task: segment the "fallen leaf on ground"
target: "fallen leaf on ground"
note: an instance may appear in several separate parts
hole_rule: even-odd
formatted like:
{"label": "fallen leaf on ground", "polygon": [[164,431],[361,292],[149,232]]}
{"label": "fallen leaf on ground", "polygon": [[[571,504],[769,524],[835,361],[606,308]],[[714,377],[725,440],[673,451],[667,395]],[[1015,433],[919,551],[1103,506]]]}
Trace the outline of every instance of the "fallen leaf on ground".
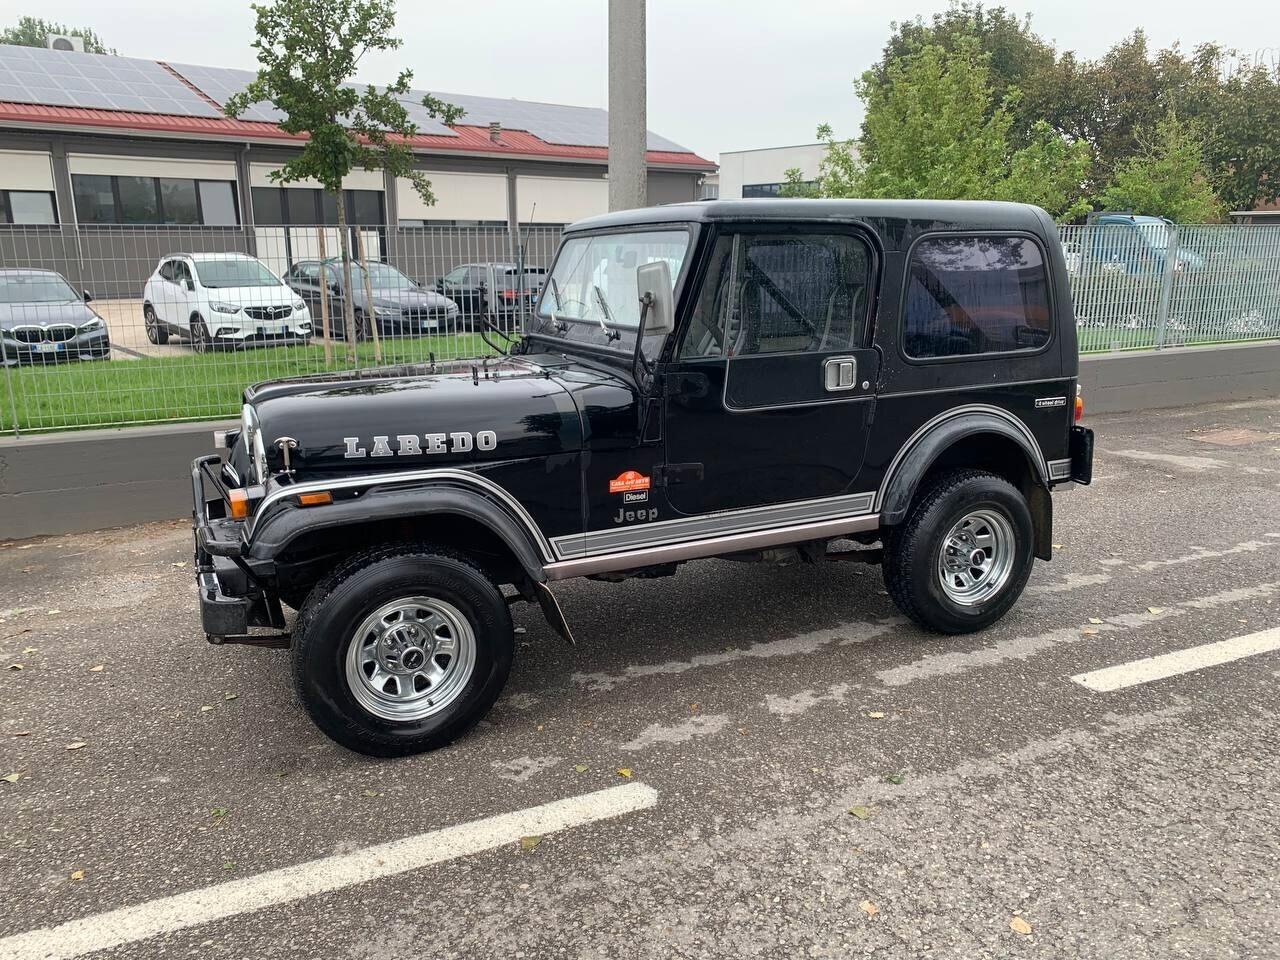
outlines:
{"label": "fallen leaf on ground", "polygon": [[90,668],[90,672],[102,672],[104,669],[104,665],[100,664],[94,666]]}
{"label": "fallen leaf on ground", "polygon": [[1032,927],[1026,920],[1019,916],[1015,916],[1010,919],[1009,925],[1011,930],[1021,935],[1029,935],[1032,931]]}
{"label": "fallen leaf on ground", "polygon": [[18,782],[20,778],[20,774],[16,773],[12,773],[0,778],[3,782],[14,783]]}
{"label": "fallen leaf on ground", "polygon": [[214,709],[211,705],[202,705],[200,708],[201,712],[208,712]]}
{"label": "fallen leaf on ground", "polygon": [[47,611],[47,615],[57,615],[61,614],[62,610],[54,608],[56,609],[51,609]]}
{"label": "fallen leaf on ground", "polygon": [[69,878],[72,881],[82,881],[85,875],[84,870],[77,870],[70,873]]}
{"label": "fallen leaf on ground", "polygon": [[863,900],[859,905],[861,910],[869,917],[874,917],[879,912],[879,908],[872,902],[868,900]]}
{"label": "fallen leaf on ground", "polygon": [[1147,608],[1147,612],[1153,614],[1158,614],[1164,611],[1164,607],[1149,606]]}
{"label": "fallen leaf on ground", "polygon": [[37,652],[37,648],[33,647],[25,647],[22,654],[26,655],[33,654]]}
{"label": "fallen leaf on ground", "polygon": [[25,669],[24,665],[19,663],[10,663],[7,668],[12,671],[20,671]]}
{"label": "fallen leaf on ground", "polygon": [[585,764],[576,764],[575,767],[575,772],[580,773],[584,773],[590,768]]}
{"label": "fallen leaf on ground", "polygon": [[230,693],[225,695],[224,700],[229,702],[238,699],[238,694]]}
{"label": "fallen leaf on ground", "polygon": [[1090,617],[1088,622],[1092,624],[1101,624],[1104,622],[1102,619],[1094,617]]}
{"label": "fallen leaf on ground", "polygon": [[542,837],[538,835],[525,836],[520,838],[520,846],[522,851],[529,852],[535,849],[541,841]]}
{"label": "fallen leaf on ground", "polygon": [[227,808],[219,807],[211,808],[211,815],[216,818],[221,818],[226,816],[228,812]]}
{"label": "fallen leaf on ground", "polygon": [[81,749],[88,745],[83,741],[76,741],[66,745],[66,750],[72,751]]}
{"label": "fallen leaf on ground", "polygon": [[849,814],[860,820],[867,820],[873,815],[873,808],[861,805],[854,805],[847,810]]}
{"label": "fallen leaf on ground", "polygon": [[901,785],[905,779],[905,774],[900,772],[896,772],[885,775],[885,781],[895,785]]}
{"label": "fallen leaf on ground", "polygon": [[185,568],[186,564],[185,560],[180,562],[175,562],[171,565],[176,568]]}
{"label": "fallen leaf on ground", "polygon": [[871,719],[880,719],[884,718],[885,714],[880,711],[871,711],[866,714],[866,716]]}
{"label": "fallen leaf on ground", "polygon": [[1055,549],[1063,549],[1064,545],[1059,543],[1055,543],[1051,545]]}
{"label": "fallen leaf on ground", "polygon": [[234,862],[230,861],[225,861],[222,866],[223,871],[228,871],[234,868]]}
{"label": "fallen leaf on ground", "polygon": [[1090,628],[1085,628],[1081,631],[1083,635],[1089,636],[1092,635],[1096,635],[1100,632],[1098,630]]}
{"label": "fallen leaf on ground", "polygon": [[617,769],[615,773],[624,778],[632,778],[633,774],[633,770],[631,768],[623,767]]}
{"label": "fallen leaf on ground", "polygon": [[10,735],[18,737],[22,737],[31,735],[31,730],[21,730],[19,731],[15,731]]}
{"label": "fallen leaf on ground", "polygon": [[362,792],[365,797],[377,797],[381,795],[380,792],[371,789],[367,789]]}

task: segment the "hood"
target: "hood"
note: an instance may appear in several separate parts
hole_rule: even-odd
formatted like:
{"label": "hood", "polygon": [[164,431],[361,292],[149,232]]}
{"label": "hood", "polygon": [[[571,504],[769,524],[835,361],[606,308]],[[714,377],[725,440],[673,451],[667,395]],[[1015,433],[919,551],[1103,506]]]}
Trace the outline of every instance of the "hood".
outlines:
{"label": "hood", "polygon": [[389,472],[539,457],[582,450],[582,421],[570,390],[545,366],[519,358],[502,358],[488,362],[462,361],[434,366],[418,365],[290,379],[255,385],[247,390],[244,399],[256,409],[271,474],[283,468],[283,458],[275,441],[285,436],[299,444],[289,457],[299,480],[372,472]]}
{"label": "hood", "polygon": [[244,307],[269,307],[289,305],[290,307],[299,296],[286,286],[217,286],[204,288],[210,301],[227,302]]}
{"label": "hood", "polygon": [[[387,286],[385,287],[373,287],[373,301],[375,306],[399,309],[435,310],[446,309],[452,302],[438,292],[419,287]],[[360,285],[354,302],[363,304],[366,300],[364,287]]]}
{"label": "hood", "polygon": [[0,303],[0,328],[7,329],[17,326],[26,325],[46,326],[56,324],[70,324],[79,326],[98,316],[83,301],[77,300],[50,302]]}

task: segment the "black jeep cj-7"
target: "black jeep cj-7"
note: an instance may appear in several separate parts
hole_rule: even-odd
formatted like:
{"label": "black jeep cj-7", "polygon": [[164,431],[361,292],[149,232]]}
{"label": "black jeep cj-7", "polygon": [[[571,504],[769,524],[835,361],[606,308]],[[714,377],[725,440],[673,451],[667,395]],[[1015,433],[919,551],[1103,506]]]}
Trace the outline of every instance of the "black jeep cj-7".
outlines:
{"label": "black jeep cj-7", "polygon": [[[1091,480],[1092,433],[1079,425],[1076,333],[1065,266],[1052,220],[1037,207],[979,202],[778,200],[675,205],[592,218],[568,228],[524,336],[507,356],[290,378],[246,389],[241,429],[223,437],[229,456],[203,456],[193,464],[197,573],[204,628],[212,641],[291,647],[297,693],[317,724],[336,741],[368,755],[408,754],[446,744],[476,723],[500,695],[514,655],[510,602],[537,602],[555,631],[571,638],[552,589],[563,578],[659,577],[699,557],[819,562],[836,557],[881,561],[889,594],[906,615],[924,627],[953,634],[980,629],[1000,619],[1020,597],[1036,558],[1051,559],[1052,488]],[[298,610],[291,634],[281,604]]]}

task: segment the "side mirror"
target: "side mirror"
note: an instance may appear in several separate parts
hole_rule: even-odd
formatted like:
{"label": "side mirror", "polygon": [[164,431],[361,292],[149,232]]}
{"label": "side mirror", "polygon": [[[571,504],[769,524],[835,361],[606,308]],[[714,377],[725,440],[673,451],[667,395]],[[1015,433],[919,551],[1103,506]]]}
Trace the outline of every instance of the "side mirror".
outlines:
{"label": "side mirror", "polygon": [[194,292],[195,286],[193,279],[189,278],[185,280],[185,286],[188,291]]}
{"label": "side mirror", "polygon": [[93,301],[93,296],[91,292],[87,290],[82,290],[83,301],[87,303]]}
{"label": "side mirror", "polygon": [[670,269],[667,261],[655,261],[637,266],[637,289],[642,300],[650,298],[648,308],[645,312],[645,320],[640,332],[641,336],[669,335],[674,329],[674,305]]}

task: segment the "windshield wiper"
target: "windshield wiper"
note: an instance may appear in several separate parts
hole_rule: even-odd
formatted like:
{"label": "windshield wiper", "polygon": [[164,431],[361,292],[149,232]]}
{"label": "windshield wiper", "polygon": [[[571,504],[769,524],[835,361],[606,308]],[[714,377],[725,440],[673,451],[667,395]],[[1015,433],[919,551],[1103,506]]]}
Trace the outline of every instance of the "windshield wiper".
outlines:
{"label": "windshield wiper", "polygon": [[563,309],[562,301],[560,295],[557,282],[554,278],[550,278],[549,282],[556,305],[556,309],[551,311],[551,316],[557,332],[562,333],[566,332],[568,328],[568,324],[557,316],[556,311]]}
{"label": "windshield wiper", "polygon": [[601,288],[593,283],[593,289],[604,315],[600,320],[599,325],[606,334],[608,343],[620,339],[621,335],[615,329],[611,329],[610,324],[616,326],[616,322]]}

